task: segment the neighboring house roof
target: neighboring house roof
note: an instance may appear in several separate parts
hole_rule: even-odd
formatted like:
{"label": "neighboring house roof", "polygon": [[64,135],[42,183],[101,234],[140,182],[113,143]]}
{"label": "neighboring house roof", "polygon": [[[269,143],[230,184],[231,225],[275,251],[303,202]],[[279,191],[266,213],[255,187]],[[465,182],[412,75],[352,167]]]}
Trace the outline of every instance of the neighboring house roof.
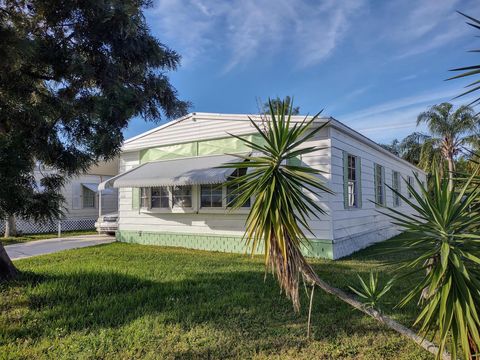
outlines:
{"label": "neighboring house roof", "polygon": [[[119,172],[119,156],[116,156],[115,158],[109,161],[101,161],[97,164],[90,167],[87,171],[82,173],[81,175],[87,175],[110,176],[116,176]],[[42,172],[47,173],[54,171],[53,169],[45,166],[37,162],[35,170],[41,174]]]}
{"label": "neighboring house roof", "polygon": [[[142,139],[149,136],[167,129],[180,123],[190,120],[209,120],[222,121],[249,122],[251,118],[256,122],[261,122],[262,118],[261,115],[255,114],[250,115],[246,114],[233,114],[211,113],[206,113],[194,112],[177,119],[171,121],[167,123],[128,139],[124,143],[122,147],[122,151],[135,151],[152,147],[142,144]],[[408,165],[425,174],[423,170],[415,166],[409,162],[388,151],[377,143],[334,118],[329,116],[325,117],[321,116],[315,122],[319,124],[329,122],[329,126],[333,127],[362,142],[376,150],[396,160]],[[302,122],[306,117],[305,116],[292,116],[292,122]],[[244,130],[245,134],[255,132],[253,127],[248,130]],[[169,144],[175,144],[174,141]],[[228,130],[227,128],[225,135]]]}

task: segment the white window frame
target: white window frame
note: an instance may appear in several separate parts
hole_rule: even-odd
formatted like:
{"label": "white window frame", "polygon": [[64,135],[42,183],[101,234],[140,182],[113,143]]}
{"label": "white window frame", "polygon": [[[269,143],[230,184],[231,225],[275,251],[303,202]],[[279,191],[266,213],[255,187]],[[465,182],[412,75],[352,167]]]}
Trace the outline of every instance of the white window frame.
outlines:
{"label": "white window frame", "polygon": [[[384,166],[381,165],[377,163],[374,163],[374,191],[376,207],[381,205],[385,206],[386,204],[385,178],[385,175]],[[379,189],[381,192],[381,202],[380,200],[379,202],[380,198]]]}
{"label": "white window frame", "polygon": [[[90,189],[85,186],[82,185],[82,208],[85,209],[95,209],[96,207],[96,193]],[[93,202],[92,201],[92,206],[86,206],[86,201],[87,197],[86,194],[90,194],[91,193],[92,194],[92,198]]]}
{"label": "white window frame", "polygon": [[139,201],[139,205],[140,209],[146,209],[150,208],[150,188],[148,187],[141,187],[139,191],[139,197],[140,197]]}
{"label": "white window frame", "polygon": [[[399,193],[401,193],[401,176],[399,171],[392,170],[392,189],[396,190]],[[401,206],[401,199],[399,195],[392,191],[393,205],[393,207],[397,207]]]}
{"label": "white window frame", "polygon": [[[200,209],[221,209],[225,208],[225,201],[226,203],[225,196],[225,185],[217,184],[200,184],[202,185],[198,185],[198,194],[199,200],[198,204]],[[210,187],[210,204],[212,201],[212,193],[211,193],[216,187],[218,191],[219,189],[220,191],[221,195],[221,205],[219,206],[203,206],[202,203],[202,197],[203,199],[202,191],[202,187]]]}
{"label": "white window frame", "polygon": [[[359,199],[360,193],[359,189],[360,183],[360,179],[358,178],[359,172],[358,165],[359,167],[359,160],[358,162],[359,157],[349,153],[347,153],[347,164],[346,162],[347,170],[346,168],[347,174],[347,182],[346,186],[347,192],[347,208],[360,208]],[[355,166],[352,168],[350,165],[350,157],[355,161]],[[350,170],[353,170],[353,172],[355,179],[350,179]],[[353,195],[351,189],[353,185]],[[353,196],[353,202],[351,201]]]}
{"label": "white window frame", "polygon": [[[154,209],[169,209],[171,206],[171,196],[170,191],[168,186],[157,186],[148,188],[149,190],[149,198],[148,200],[149,208]],[[166,190],[167,204],[166,208],[165,206],[160,206],[156,207],[152,206],[152,200],[154,196],[152,194],[152,189],[155,188],[165,188]],[[165,197],[166,196],[159,195],[154,198],[159,198],[161,204],[161,199]]]}
{"label": "white window frame", "polygon": [[[201,207],[201,185],[191,185],[192,191],[192,207],[183,207],[175,206],[173,202],[173,186],[167,186],[169,197],[169,207],[151,207],[151,189],[154,187],[145,187],[146,191],[145,195],[146,195],[145,201],[149,206],[143,206],[142,199],[140,197],[140,212],[145,213],[211,213],[224,214],[230,212],[231,208],[227,206],[227,188],[225,184],[222,184],[222,207]],[[234,210],[233,213],[238,214],[247,214],[250,210],[253,199],[251,197],[249,206]],[[140,188],[139,196],[142,197],[142,188]]]}
{"label": "white window frame", "polygon": [[[179,185],[181,186],[174,186],[170,187],[170,206],[172,209],[192,209],[194,205],[194,189],[193,185]],[[190,206],[179,206],[175,204],[175,187],[180,188],[190,188],[190,196],[189,194],[190,200]],[[180,198],[181,197],[186,197],[189,195],[176,195]]]}
{"label": "white window frame", "polygon": [[[414,177],[409,175],[408,177],[407,175],[407,180],[408,184],[412,186],[414,188],[415,186]],[[407,197],[410,199],[414,198],[413,197],[413,195],[407,186]]]}

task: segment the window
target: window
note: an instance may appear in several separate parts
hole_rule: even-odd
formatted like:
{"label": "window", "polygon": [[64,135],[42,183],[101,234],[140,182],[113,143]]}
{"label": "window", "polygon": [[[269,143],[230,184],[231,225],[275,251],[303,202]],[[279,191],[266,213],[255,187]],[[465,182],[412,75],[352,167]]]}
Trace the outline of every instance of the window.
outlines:
{"label": "window", "polygon": [[151,208],[168,208],[169,206],[169,193],[167,187],[152,187],[151,190],[151,201],[150,199]]}
{"label": "window", "polygon": [[91,190],[84,186],[82,187],[83,197],[83,208],[94,208],[95,206],[95,192]]}
{"label": "window", "polygon": [[[149,188],[140,188],[140,207],[143,208],[148,208],[149,204],[148,205],[149,199],[148,194]],[[137,195],[138,197],[138,194]]]}
{"label": "window", "polygon": [[379,205],[385,205],[386,201],[385,197],[384,176],[384,167],[378,164],[375,164],[374,173],[375,195],[375,202]]}
{"label": "window", "polygon": [[401,200],[399,194],[395,193],[397,192],[399,193],[401,192],[401,188],[400,173],[397,171],[393,171],[392,174],[392,189],[396,191],[393,192],[393,206],[396,207],[400,206],[401,202],[399,201]]}
{"label": "window", "polygon": [[222,207],[222,185],[216,184],[211,185],[201,185],[201,193],[200,206],[203,208],[209,208]]}
{"label": "window", "polygon": [[344,179],[343,177],[344,206],[346,209],[351,208],[361,208],[362,206],[361,172],[361,158],[357,156],[347,153],[345,150],[343,153],[343,167]]}
{"label": "window", "polygon": [[[236,185],[231,185],[227,186],[227,206],[230,206],[234,201],[239,194],[238,194],[237,190],[240,185],[238,184],[234,184]],[[241,168],[243,169],[237,169],[232,173],[231,178],[239,177],[245,175],[247,169],[245,168]],[[250,199],[249,199],[241,206],[244,207],[250,207]]]}
{"label": "window", "polygon": [[[407,179],[408,184],[412,187],[414,187],[414,178],[412,176],[408,176]],[[408,198],[412,198],[413,196],[413,195],[409,189],[408,194]]]}
{"label": "window", "polygon": [[173,194],[172,199],[173,207],[180,207],[187,208],[192,207],[192,186],[174,186],[172,192]]}
{"label": "window", "polygon": [[347,207],[359,207],[359,187],[358,158],[348,153],[347,158],[347,187],[346,185],[347,193]]}

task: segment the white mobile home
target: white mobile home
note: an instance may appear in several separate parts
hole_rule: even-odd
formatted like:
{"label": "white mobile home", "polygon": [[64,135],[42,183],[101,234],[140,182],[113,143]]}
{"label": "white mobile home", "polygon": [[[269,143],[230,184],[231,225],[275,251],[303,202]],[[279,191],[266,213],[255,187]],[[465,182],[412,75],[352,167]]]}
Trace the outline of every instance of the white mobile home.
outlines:
{"label": "white mobile home", "polygon": [[[26,219],[16,218],[16,230],[20,233],[38,233],[57,232],[60,226],[60,231],[95,229],[94,225],[100,210],[105,214],[117,212],[118,206],[118,192],[114,189],[102,192],[101,199],[98,190],[98,185],[102,182],[107,180],[118,174],[119,160],[117,158],[108,162],[101,162],[97,165],[93,166],[87,171],[77,176],[72,177],[66,182],[61,191],[65,199],[63,206],[65,216],[61,219],[55,221],[38,223]],[[40,180],[47,175],[54,171],[40,164],[38,164],[34,171],[34,177],[37,183],[40,184]],[[4,231],[5,222],[0,222],[0,232]]]}
{"label": "white mobile home", "polygon": [[[119,229],[116,237],[120,241],[230,252],[244,252],[245,248],[242,238],[245,219],[249,204],[243,209],[233,212],[226,208],[229,189],[218,185],[233,175],[231,169],[218,169],[217,166],[232,159],[227,154],[249,152],[242,142],[228,135],[227,132],[248,137],[254,142],[260,139],[247,115],[193,113],[127,140],[124,144],[120,158],[120,171],[118,175],[101,184],[100,188],[119,188]],[[374,201],[408,212],[413,211],[391,192],[384,184],[389,184],[408,196],[406,187],[402,179],[412,182],[415,171],[423,181],[426,175],[419,169],[390,153],[369,139],[332,118],[321,118],[315,124],[329,122],[327,126],[304,146],[318,146],[318,150],[298,160],[304,164],[324,171],[323,179],[336,195],[312,194],[328,214],[311,220],[310,224],[315,236],[311,238],[311,246],[303,250],[307,256],[337,259],[352,253],[370,244],[387,239],[397,234],[398,230],[385,215],[379,213]],[[293,121],[302,121],[303,117],[297,116]],[[260,122],[260,116],[252,116],[254,120]]]}

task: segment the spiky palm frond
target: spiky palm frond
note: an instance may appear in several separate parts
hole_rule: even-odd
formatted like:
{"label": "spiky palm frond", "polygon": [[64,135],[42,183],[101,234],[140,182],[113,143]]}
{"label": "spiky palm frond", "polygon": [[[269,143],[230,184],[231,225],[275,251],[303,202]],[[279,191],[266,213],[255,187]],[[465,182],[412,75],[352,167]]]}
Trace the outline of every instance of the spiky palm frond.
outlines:
{"label": "spiky palm frond", "polygon": [[418,215],[410,215],[392,208],[382,212],[391,218],[393,223],[400,226],[405,232],[390,242],[390,252],[411,255],[401,261],[400,269],[410,269],[409,275],[420,272],[424,276],[399,304],[403,306],[416,298],[420,298],[421,311],[416,320],[416,324],[421,324],[420,332],[438,334],[440,339],[440,353],[444,351],[449,340],[452,358],[456,359],[457,349],[461,347],[464,358],[468,358],[480,349],[480,338],[479,334],[480,324],[480,230],[477,226],[480,222],[480,213],[471,207],[480,195],[479,185],[472,186],[476,174],[465,180],[458,191],[451,191],[447,182],[435,171],[432,176],[433,186],[430,192],[416,176],[418,191],[407,182],[408,191],[414,196],[411,200],[394,189],[390,188],[395,193],[407,204],[417,211]]}
{"label": "spiky palm frond", "polygon": [[[474,66],[469,66],[452,69],[449,71],[457,71],[461,72],[460,74],[447,79],[448,80],[456,79],[465,77],[476,76],[480,75],[480,65],[472,65]],[[466,86],[468,89],[456,97],[457,98],[464,96],[471,93],[477,92],[480,88],[480,80],[477,79]],[[468,19],[467,24],[480,31],[480,20],[467,15],[461,12],[457,12]],[[480,97],[475,99],[467,105],[474,105],[480,103]],[[471,50],[471,52],[480,53],[480,49]]]}
{"label": "spiky palm frond", "polygon": [[310,217],[318,217],[326,212],[318,203],[315,197],[323,193],[333,193],[319,177],[323,171],[301,164],[294,164],[299,157],[320,150],[319,148],[308,144],[328,123],[317,124],[320,113],[310,118],[306,117],[300,122],[292,122],[293,103],[285,101],[275,107],[270,100],[270,110],[265,130],[261,129],[254,120],[250,119],[252,125],[261,136],[262,144],[254,143],[235,135],[231,135],[252,148],[253,154],[246,156],[236,155],[244,161],[225,164],[221,167],[240,169],[249,169],[244,174],[228,181],[226,185],[236,187],[233,193],[234,199],[230,205],[235,209],[242,207],[250,198],[254,199],[246,221],[245,239],[251,252],[263,245],[266,265],[276,275],[281,287],[292,301],[295,309],[299,310],[299,274],[309,273],[313,276],[313,271],[304,258],[301,251],[302,246],[308,247],[307,233],[312,234],[308,221]]}
{"label": "spiky palm frond", "polygon": [[379,300],[391,289],[394,282],[395,278],[390,279],[384,286],[380,286],[378,279],[378,273],[373,273],[371,270],[369,277],[369,282],[365,281],[358,273],[357,275],[361,288],[358,289],[349,285],[350,289],[359,296],[364,304],[369,307],[374,308],[378,308]]}

